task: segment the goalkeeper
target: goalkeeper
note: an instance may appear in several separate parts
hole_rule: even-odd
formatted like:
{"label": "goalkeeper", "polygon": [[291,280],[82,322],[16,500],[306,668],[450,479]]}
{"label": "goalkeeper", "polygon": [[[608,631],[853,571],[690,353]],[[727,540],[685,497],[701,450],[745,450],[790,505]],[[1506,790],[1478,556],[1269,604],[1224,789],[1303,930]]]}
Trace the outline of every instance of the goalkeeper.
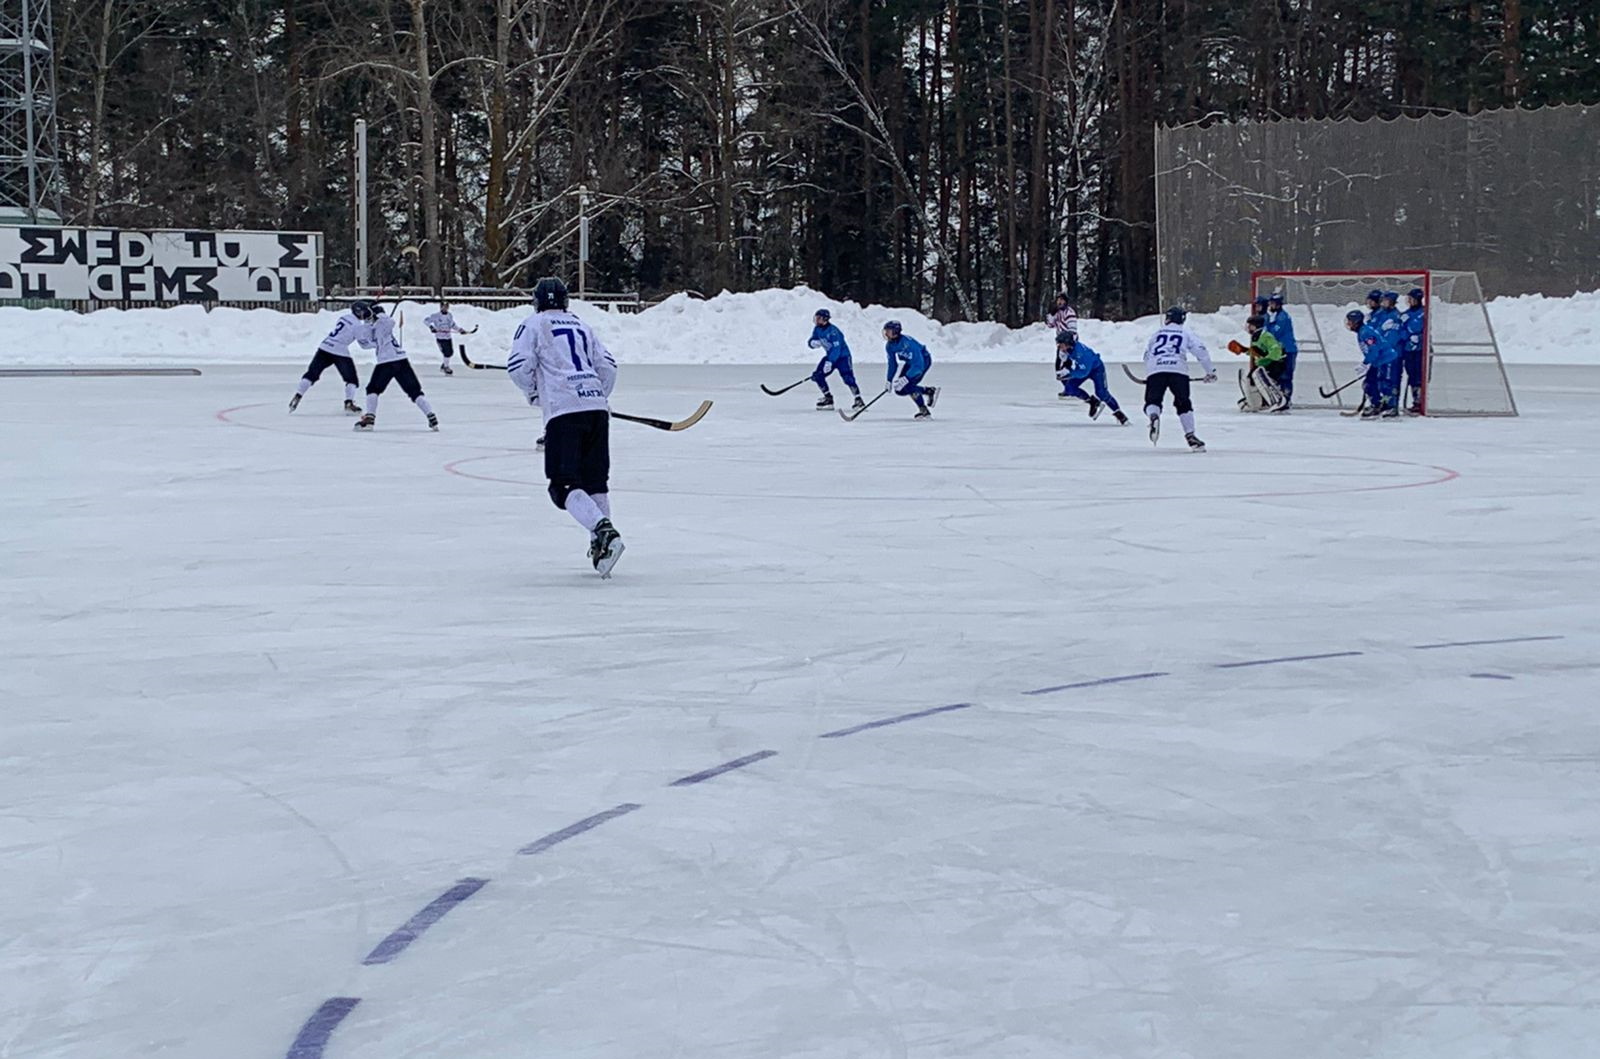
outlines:
{"label": "goalkeeper", "polygon": [[1251,360],[1250,368],[1240,374],[1241,397],[1239,407],[1241,411],[1278,413],[1287,410],[1288,398],[1283,388],[1283,380],[1287,365],[1286,353],[1280,341],[1266,330],[1267,319],[1259,315],[1252,315],[1246,322],[1251,341],[1248,347],[1235,340],[1229,342],[1229,349],[1236,354],[1248,354]]}

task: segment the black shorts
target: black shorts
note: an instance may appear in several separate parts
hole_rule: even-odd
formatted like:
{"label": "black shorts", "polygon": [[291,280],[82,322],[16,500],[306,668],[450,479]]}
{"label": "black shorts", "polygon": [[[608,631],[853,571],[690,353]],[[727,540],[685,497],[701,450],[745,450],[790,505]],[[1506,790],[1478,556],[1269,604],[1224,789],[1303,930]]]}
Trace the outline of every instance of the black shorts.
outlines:
{"label": "black shorts", "polygon": [[1169,372],[1156,372],[1148,376],[1145,387],[1145,407],[1162,408],[1164,395],[1169,391],[1173,396],[1175,410],[1180,414],[1187,413],[1193,409],[1190,392],[1191,380],[1187,373]]}
{"label": "black shorts", "polygon": [[314,355],[303,377],[314,384],[329,366],[333,366],[346,384],[359,385],[359,378],[352,358],[333,354],[319,348]]}
{"label": "black shorts", "polygon": [[609,413],[601,409],[563,414],[551,419],[546,427],[544,461],[550,494],[557,507],[564,508],[568,494],[577,489],[593,495],[607,493],[609,473]]}
{"label": "black shorts", "polygon": [[409,360],[400,360],[380,363],[375,366],[366,389],[367,394],[382,394],[391,381],[397,382],[408,397],[414,401],[423,395],[423,389]]}
{"label": "black shorts", "polygon": [[448,359],[453,355],[453,342],[451,338],[447,336],[445,337],[436,337],[436,342],[443,356]]}

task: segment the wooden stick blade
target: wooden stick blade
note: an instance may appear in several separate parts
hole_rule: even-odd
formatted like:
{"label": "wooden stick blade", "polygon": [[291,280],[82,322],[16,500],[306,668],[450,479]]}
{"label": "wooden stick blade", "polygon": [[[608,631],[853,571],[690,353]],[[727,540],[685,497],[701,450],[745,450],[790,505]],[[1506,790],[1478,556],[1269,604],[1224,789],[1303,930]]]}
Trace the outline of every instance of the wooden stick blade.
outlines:
{"label": "wooden stick blade", "polygon": [[688,429],[704,418],[713,405],[713,401],[707,400],[702,402],[698,409],[688,417],[677,422],[660,419],[638,416],[611,411],[612,418],[640,424],[661,430],[674,432]]}

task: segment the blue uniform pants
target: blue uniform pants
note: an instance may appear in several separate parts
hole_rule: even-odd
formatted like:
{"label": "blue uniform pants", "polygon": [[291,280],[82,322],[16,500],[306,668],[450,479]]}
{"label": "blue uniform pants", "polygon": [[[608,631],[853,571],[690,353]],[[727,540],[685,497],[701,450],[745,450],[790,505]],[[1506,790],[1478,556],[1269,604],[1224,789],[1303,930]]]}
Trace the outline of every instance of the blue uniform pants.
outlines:
{"label": "blue uniform pants", "polygon": [[922,398],[926,392],[926,388],[920,386],[920,382],[925,376],[925,372],[914,375],[908,375],[897,381],[903,382],[903,386],[897,387],[894,391],[900,395],[913,398],[920,407],[923,403]]}
{"label": "blue uniform pants", "polygon": [[852,392],[858,392],[858,386],[853,371],[852,358],[846,354],[834,359],[830,356],[824,356],[819,362],[811,378],[826,395],[829,391],[826,379],[830,369],[837,370],[844,382]]}
{"label": "blue uniform pants", "polygon": [[1114,412],[1120,410],[1120,406],[1108,389],[1106,368],[1102,364],[1095,367],[1086,378],[1069,378],[1066,382],[1065,393],[1085,401],[1089,400],[1089,394],[1082,388],[1085,381],[1092,383],[1095,398],[1102,402]]}
{"label": "blue uniform pants", "polygon": [[1422,350],[1419,348],[1415,350],[1407,350],[1404,355],[1403,361],[1406,385],[1410,388],[1420,391],[1423,385],[1423,363]]}
{"label": "blue uniform pants", "polygon": [[1286,399],[1292,398],[1295,367],[1298,350],[1286,350],[1283,371],[1278,383],[1284,394]]}
{"label": "blue uniform pants", "polygon": [[1363,386],[1363,391],[1370,405],[1382,409],[1397,405],[1401,366],[1399,360],[1369,365]]}

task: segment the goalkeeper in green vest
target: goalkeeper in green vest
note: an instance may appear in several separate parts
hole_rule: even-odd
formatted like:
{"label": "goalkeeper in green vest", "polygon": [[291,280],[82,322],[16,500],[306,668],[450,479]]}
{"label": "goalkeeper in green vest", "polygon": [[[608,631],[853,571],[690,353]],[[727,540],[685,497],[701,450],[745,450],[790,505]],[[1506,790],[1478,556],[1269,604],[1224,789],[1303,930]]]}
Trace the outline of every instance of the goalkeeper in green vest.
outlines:
{"label": "goalkeeper in green vest", "polygon": [[1287,367],[1286,353],[1280,341],[1266,330],[1266,318],[1254,314],[1246,321],[1251,340],[1248,347],[1236,341],[1229,342],[1229,350],[1237,354],[1248,354],[1252,360],[1249,370],[1241,373],[1240,385],[1242,395],[1238,405],[1242,411],[1279,413],[1287,410],[1288,400],[1281,384]]}

